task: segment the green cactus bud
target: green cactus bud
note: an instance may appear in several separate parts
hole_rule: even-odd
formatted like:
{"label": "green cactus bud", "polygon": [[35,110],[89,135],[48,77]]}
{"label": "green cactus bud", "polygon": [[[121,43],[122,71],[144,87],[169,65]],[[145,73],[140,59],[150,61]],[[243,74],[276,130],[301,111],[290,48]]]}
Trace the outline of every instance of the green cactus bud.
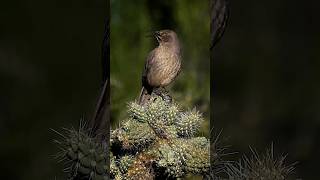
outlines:
{"label": "green cactus bud", "polygon": [[134,156],[130,155],[126,155],[122,157],[121,158],[119,162],[119,165],[118,165],[121,172],[121,173],[126,174],[129,168],[133,164],[134,160]]}
{"label": "green cactus bud", "polygon": [[147,122],[148,120],[148,116],[146,112],[145,107],[144,107],[140,105],[135,102],[132,102],[128,104],[128,111],[129,115],[130,115],[137,120],[141,122]]}
{"label": "green cactus bud", "polygon": [[153,152],[156,157],[157,161],[156,162],[158,167],[161,168],[165,169],[165,173],[169,175],[167,176],[173,177],[175,178],[180,177],[184,174],[182,166],[183,164],[181,157],[178,151],[169,144],[164,141],[163,140],[160,144],[159,142],[159,147],[155,150]]}
{"label": "green cactus bud", "polygon": [[71,163],[70,168],[74,177],[88,177],[92,179],[97,179],[107,177],[107,169],[103,167],[107,167],[107,159],[104,157],[107,153],[101,145],[95,142],[93,138],[90,137],[82,130],[77,131],[73,130],[68,130],[68,135],[64,137],[67,138],[62,142],[58,142],[61,146],[62,152],[60,156],[61,159],[67,158]]}
{"label": "green cactus bud", "polygon": [[111,154],[110,155],[110,176],[115,179],[117,179],[118,176],[118,178],[121,177],[121,173],[117,165],[116,164],[116,157]]}
{"label": "green cactus bud", "polygon": [[182,113],[180,115],[180,119],[179,117],[175,123],[175,124],[177,128],[178,135],[182,137],[191,137],[197,132],[199,128],[201,123],[203,122],[203,118],[202,118],[200,113],[194,109],[193,110],[188,112]]}
{"label": "green cactus bud", "polygon": [[208,172],[210,167],[209,152],[209,142],[206,138],[202,137],[196,137],[198,138],[184,139],[177,139],[175,144],[179,147],[180,147],[184,162],[186,171],[189,172],[196,174],[202,174]]}
{"label": "green cactus bud", "polygon": [[172,125],[177,119],[179,114],[179,110],[178,106],[174,104],[169,104],[171,105],[167,105],[167,108],[165,113],[164,114],[164,120],[166,125]]}
{"label": "green cactus bud", "polygon": [[112,132],[111,136],[116,138],[123,146],[123,148],[128,149],[144,148],[149,144],[153,142],[156,137],[155,133],[151,127],[147,124],[149,123],[142,123],[131,119],[124,123],[122,128],[116,130]]}

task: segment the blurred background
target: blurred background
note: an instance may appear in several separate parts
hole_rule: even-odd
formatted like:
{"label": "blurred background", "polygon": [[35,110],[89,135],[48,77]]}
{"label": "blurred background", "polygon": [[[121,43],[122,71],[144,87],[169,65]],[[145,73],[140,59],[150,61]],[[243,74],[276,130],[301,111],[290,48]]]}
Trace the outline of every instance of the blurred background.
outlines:
{"label": "blurred background", "polygon": [[50,128],[61,131],[63,126],[69,128],[73,125],[76,129],[81,118],[91,117],[99,91],[101,83],[101,44],[102,44],[107,3],[105,0],[79,0],[75,1],[55,0],[35,0],[29,1],[12,0],[0,2],[0,10],[0,108],[0,160],[0,179],[18,180],[23,179],[66,179],[62,171],[64,165],[58,164],[54,156],[59,150],[53,142],[54,138],[60,138]]}
{"label": "blurred background", "polygon": [[267,1],[230,1],[231,12],[229,24],[222,40],[218,45],[214,54],[214,92],[214,124],[217,129],[223,129],[222,137],[226,138],[226,144],[231,145],[230,149],[239,152],[238,157],[245,153],[250,154],[249,145],[262,153],[273,141],[276,154],[288,153],[287,162],[291,163],[298,161],[294,177],[305,179],[320,179],[318,169],[320,146],[320,51],[320,28],[318,21],[318,12],[319,1],[311,1],[307,3],[300,1],[283,1],[269,0]]}

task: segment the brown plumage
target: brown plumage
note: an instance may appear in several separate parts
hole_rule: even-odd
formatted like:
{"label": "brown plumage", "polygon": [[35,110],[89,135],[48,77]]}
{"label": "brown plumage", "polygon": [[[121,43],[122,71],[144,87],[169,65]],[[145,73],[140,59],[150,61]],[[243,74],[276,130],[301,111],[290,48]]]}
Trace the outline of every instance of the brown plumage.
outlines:
{"label": "brown plumage", "polygon": [[153,34],[157,40],[159,44],[156,48],[151,51],[146,59],[145,66],[142,77],[142,88],[139,100],[139,104],[143,104],[149,100],[151,94],[155,88],[165,87],[171,83],[176,77],[179,74],[181,65],[180,48],[180,44],[177,36],[175,32],[171,30],[160,30],[162,31],[157,31]]}

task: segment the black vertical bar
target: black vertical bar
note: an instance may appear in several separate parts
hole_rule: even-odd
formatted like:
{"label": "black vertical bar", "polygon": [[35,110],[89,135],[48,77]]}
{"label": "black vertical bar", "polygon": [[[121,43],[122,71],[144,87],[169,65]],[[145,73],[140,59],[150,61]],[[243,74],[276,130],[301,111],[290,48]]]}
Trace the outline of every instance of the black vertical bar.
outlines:
{"label": "black vertical bar", "polygon": [[213,71],[214,67],[213,50],[212,45],[213,47],[213,8],[215,0],[210,0],[210,32],[211,36],[210,53],[210,132],[210,160],[211,168],[214,162],[213,156],[214,152],[214,136],[213,131],[214,125],[213,127],[214,109],[214,99],[213,95],[214,81],[214,76]]}
{"label": "black vertical bar", "polygon": [[106,163],[108,167],[107,173],[110,177],[109,169],[110,170],[109,146],[110,134],[110,1],[106,0],[107,5],[106,6],[106,10],[105,27],[101,49],[101,56],[102,76],[101,91],[96,107],[93,117],[89,123],[91,130],[91,135],[97,139],[105,149],[106,155]]}
{"label": "black vertical bar", "polygon": [[[210,0],[210,32],[211,36],[210,51],[210,110],[211,108],[210,115],[210,154],[212,154],[216,153],[216,143],[216,138],[217,138],[213,132],[214,126],[213,122],[214,120],[214,94],[215,90],[214,89],[216,88],[214,82],[214,48],[219,41],[222,37],[225,31],[225,30],[229,16],[228,0]],[[211,155],[210,157],[211,167],[213,167],[214,160],[215,156]]]}

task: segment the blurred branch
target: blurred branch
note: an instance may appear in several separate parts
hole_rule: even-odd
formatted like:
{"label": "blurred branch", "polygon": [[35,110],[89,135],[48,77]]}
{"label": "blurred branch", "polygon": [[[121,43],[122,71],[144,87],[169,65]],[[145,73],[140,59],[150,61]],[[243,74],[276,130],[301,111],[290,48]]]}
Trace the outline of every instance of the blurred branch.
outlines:
{"label": "blurred branch", "polygon": [[109,76],[110,68],[110,25],[110,21],[108,17],[106,20],[104,36],[102,46],[102,71],[103,75],[102,79],[104,83],[107,79],[108,79],[110,75]]}
{"label": "blurred branch", "polygon": [[225,31],[226,26],[228,21],[229,15],[229,11],[228,4],[227,0],[212,0],[210,5],[211,9],[211,41],[210,50],[217,44],[223,35]]}
{"label": "blurred branch", "polygon": [[95,112],[94,113],[93,117],[89,123],[92,131],[93,136],[97,136],[101,140],[105,139],[109,139],[109,135],[108,135],[110,123],[109,124],[110,118],[110,80],[109,82],[110,76],[110,30],[109,17],[107,17],[105,28],[104,37],[102,45],[102,62],[103,78],[102,76],[103,82],[103,87],[97,103]]}

